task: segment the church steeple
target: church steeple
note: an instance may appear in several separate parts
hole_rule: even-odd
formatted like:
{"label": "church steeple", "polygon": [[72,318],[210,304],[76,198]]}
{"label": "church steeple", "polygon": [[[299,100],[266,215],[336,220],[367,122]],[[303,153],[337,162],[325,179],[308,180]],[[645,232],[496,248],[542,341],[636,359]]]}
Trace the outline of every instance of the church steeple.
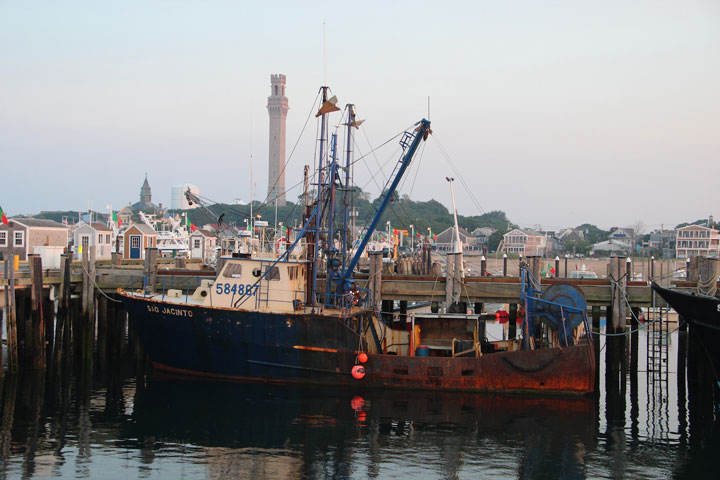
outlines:
{"label": "church steeple", "polygon": [[142,203],[151,204],[151,188],[149,185],[147,177],[147,172],[145,175],[145,179],[140,191],[140,202]]}

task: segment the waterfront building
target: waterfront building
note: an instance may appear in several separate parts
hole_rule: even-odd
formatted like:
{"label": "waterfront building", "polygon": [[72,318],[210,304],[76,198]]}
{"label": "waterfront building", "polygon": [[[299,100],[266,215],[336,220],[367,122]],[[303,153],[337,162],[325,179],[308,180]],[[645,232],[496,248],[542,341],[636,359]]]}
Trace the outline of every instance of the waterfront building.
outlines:
{"label": "waterfront building", "polygon": [[112,229],[106,225],[98,222],[88,223],[84,222],[80,222],[73,227],[72,234],[73,251],[75,259],[82,259],[82,251],[95,246],[95,256],[96,260],[107,260],[111,259],[111,253],[114,251],[113,246],[114,239]]}
{"label": "waterfront building", "polygon": [[286,76],[282,74],[271,75],[271,94],[268,98],[267,108],[269,115],[269,145],[268,186],[267,203],[274,204],[276,199],[278,207],[286,205],[285,179],[286,141],[286,118],[289,107],[287,97],[285,96]]}
{"label": "waterfront building", "polygon": [[697,256],[712,257],[716,258],[720,257],[720,231],[710,227],[695,225],[687,226],[676,229],[676,258],[688,258],[692,256]]}
{"label": "waterfront building", "polygon": [[152,228],[145,224],[131,224],[121,235],[121,248],[122,258],[127,259],[144,259],[145,249],[151,247],[157,247],[157,232]]}
{"label": "waterfront building", "polygon": [[547,240],[546,236],[532,230],[526,229],[514,229],[503,236],[502,251],[506,253],[514,253],[520,255],[527,256],[544,255],[546,250]]}
{"label": "waterfront building", "polygon": [[202,229],[198,229],[189,235],[190,258],[195,259],[200,258],[205,264],[214,257],[217,244],[217,238],[210,231]]}
{"label": "waterfront building", "polygon": [[68,246],[69,236],[69,229],[66,225],[47,219],[23,218],[10,218],[8,226],[0,222],[0,253],[3,258],[11,258],[17,254],[20,260],[26,260],[29,254],[41,254],[44,268],[59,268],[61,254],[65,252]]}

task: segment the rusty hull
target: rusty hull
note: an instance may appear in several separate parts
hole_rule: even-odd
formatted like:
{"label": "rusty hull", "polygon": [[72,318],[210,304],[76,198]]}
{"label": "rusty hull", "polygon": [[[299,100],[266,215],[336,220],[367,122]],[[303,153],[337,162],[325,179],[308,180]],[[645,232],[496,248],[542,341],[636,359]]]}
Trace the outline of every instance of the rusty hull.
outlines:
{"label": "rusty hull", "polygon": [[470,357],[412,357],[393,355],[370,355],[365,367],[367,375],[357,383],[372,387],[469,392],[528,393],[579,395],[593,392],[596,366],[593,343],[585,343],[578,346],[486,354],[478,358]]}

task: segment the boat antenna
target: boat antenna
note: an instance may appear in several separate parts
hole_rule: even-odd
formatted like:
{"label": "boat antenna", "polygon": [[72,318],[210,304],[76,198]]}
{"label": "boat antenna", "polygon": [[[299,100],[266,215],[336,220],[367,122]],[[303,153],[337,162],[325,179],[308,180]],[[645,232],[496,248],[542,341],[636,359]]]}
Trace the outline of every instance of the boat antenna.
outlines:
{"label": "boat antenna", "polygon": [[323,23],[323,74],[324,76],[323,81],[323,85],[327,85],[327,71],[326,50],[326,25],[324,21]]}

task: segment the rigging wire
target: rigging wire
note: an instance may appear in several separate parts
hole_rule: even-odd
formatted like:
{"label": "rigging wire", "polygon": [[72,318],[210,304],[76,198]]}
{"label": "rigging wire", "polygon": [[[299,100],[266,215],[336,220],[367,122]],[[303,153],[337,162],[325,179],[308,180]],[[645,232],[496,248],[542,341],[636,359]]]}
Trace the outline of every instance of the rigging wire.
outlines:
{"label": "rigging wire", "polygon": [[471,200],[481,214],[487,213],[480,205],[472,190],[470,188],[465,181],[459,170],[443,146],[435,133],[434,132],[433,137],[441,152],[468,194]]}

